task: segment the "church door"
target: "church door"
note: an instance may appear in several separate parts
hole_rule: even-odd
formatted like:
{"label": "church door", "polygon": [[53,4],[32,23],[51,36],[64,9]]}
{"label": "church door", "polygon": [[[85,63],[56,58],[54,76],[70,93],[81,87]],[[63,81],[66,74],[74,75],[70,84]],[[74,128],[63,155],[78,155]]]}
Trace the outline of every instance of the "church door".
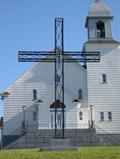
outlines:
{"label": "church door", "polygon": [[[62,111],[57,111],[56,118],[57,128],[60,129],[62,128]],[[50,128],[53,129],[55,128],[55,112],[56,111],[52,110],[50,112]]]}

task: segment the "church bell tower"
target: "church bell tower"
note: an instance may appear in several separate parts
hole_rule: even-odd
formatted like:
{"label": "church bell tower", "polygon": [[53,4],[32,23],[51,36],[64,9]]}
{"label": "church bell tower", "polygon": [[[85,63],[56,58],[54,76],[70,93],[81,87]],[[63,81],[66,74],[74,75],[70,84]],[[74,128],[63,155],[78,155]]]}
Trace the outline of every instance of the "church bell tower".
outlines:
{"label": "church bell tower", "polygon": [[[100,62],[98,63],[87,63],[87,77],[88,99],[88,106],[93,106],[93,116],[94,126],[96,129],[96,133],[102,133],[106,132],[106,134],[115,134],[120,133],[120,126],[117,126],[120,121],[120,115],[116,115],[120,110],[120,84],[116,81],[120,81],[120,42],[117,41],[113,39],[112,34],[112,23],[113,17],[111,14],[108,6],[100,1],[101,0],[94,0],[94,1],[89,10],[88,15],[86,19],[86,26],[88,34],[88,38],[87,42],[84,43],[84,48],[83,46],[84,51],[88,52],[91,51],[99,51],[100,53]],[[101,132],[98,130],[102,130]]]}
{"label": "church bell tower", "polygon": [[86,19],[86,22],[85,27],[87,28],[88,32],[88,40],[112,40],[112,28],[111,23],[112,25],[113,16],[111,16],[109,9],[109,7],[105,4],[101,3],[100,0],[94,0],[94,2],[91,6],[89,10],[88,15]]}

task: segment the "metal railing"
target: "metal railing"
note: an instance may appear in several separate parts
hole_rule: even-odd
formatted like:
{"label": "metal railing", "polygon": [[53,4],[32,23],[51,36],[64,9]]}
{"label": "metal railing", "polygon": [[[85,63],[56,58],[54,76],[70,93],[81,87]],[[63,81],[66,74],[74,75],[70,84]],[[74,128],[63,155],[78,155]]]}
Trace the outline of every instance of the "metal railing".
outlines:
{"label": "metal railing", "polygon": [[3,143],[2,148],[5,148],[6,147],[13,142],[14,142],[19,139],[19,138],[27,133],[27,128],[28,127],[24,128],[20,126],[18,128],[13,131],[9,134],[4,136],[3,134]]}
{"label": "metal railing", "polygon": [[99,125],[94,125],[95,128],[97,132],[96,137],[100,139],[102,144],[106,146],[107,145],[120,145],[120,138],[119,141],[117,137],[115,137],[115,134],[111,134],[98,126]]}
{"label": "metal railing", "polygon": [[[4,145],[5,148],[17,147],[21,141],[22,138],[22,142],[26,147],[29,146],[29,143],[33,145],[33,147],[37,147],[40,143],[41,141],[43,145],[49,143],[50,138],[54,138],[54,129],[55,128],[51,129],[50,124],[49,124],[46,123],[38,125],[42,127],[42,129],[37,129],[39,128],[34,126],[36,125],[28,125],[27,129],[25,131],[20,128],[22,127],[19,127],[14,131],[8,135],[7,141]],[[87,129],[89,130],[81,129],[76,129],[78,128],[72,129],[66,129],[66,137],[68,134],[72,137],[73,143],[72,143],[75,147],[76,143],[80,143],[83,145],[85,145],[90,144],[90,143],[87,142],[91,142],[91,144],[92,145],[97,144],[97,140],[98,141],[98,145],[120,145],[120,141],[118,141],[118,138],[117,138],[113,135],[110,134],[96,125],[95,124],[91,130],[91,127]],[[20,132],[21,130],[21,134],[15,138],[13,139],[12,135],[17,133],[14,132]],[[85,136],[86,135],[89,134],[89,132],[91,136],[91,140],[87,140]],[[100,131],[99,135],[97,134],[96,133],[95,129],[96,129]],[[83,141],[81,141],[81,136],[79,135],[83,135],[82,138]],[[74,123],[70,123],[71,127]],[[92,139],[92,136],[93,136],[94,139]],[[86,136],[88,137],[90,135]],[[71,134],[69,134],[70,132]]]}

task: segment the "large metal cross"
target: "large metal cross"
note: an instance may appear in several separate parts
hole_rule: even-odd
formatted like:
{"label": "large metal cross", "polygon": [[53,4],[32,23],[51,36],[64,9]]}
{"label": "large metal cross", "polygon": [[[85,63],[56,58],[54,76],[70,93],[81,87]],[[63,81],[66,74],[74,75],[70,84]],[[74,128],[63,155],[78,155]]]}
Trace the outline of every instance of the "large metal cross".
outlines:
{"label": "large metal cross", "polygon": [[[53,104],[52,103],[51,108],[54,108],[55,112],[54,120],[55,126],[54,124],[55,130],[55,138],[64,138],[65,122],[64,111],[65,107],[64,102],[64,63],[83,62],[81,63],[92,62],[99,62],[100,60],[100,53],[98,52],[90,52],[64,51],[64,44],[63,33],[64,35],[63,29],[63,25],[64,21],[63,18],[55,18],[55,50],[53,51],[19,51],[18,58],[20,63],[21,62],[50,62],[55,63],[55,100]],[[61,111],[61,120],[62,124],[61,129],[58,125],[57,116],[58,111]]]}

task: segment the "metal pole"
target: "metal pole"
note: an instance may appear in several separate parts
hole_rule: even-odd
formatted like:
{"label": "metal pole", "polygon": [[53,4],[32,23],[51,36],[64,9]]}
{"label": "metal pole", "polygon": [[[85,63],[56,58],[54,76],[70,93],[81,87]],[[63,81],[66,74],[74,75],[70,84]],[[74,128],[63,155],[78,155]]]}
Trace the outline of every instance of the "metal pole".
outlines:
{"label": "metal pole", "polygon": [[64,117],[64,30],[63,26],[64,28],[63,20],[62,18],[62,100],[63,104],[62,111],[62,138],[64,138],[64,129],[65,127],[64,122],[65,124]]}
{"label": "metal pole", "polygon": [[[57,78],[56,80],[57,74],[56,70],[57,64],[56,58],[57,54],[57,45],[56,47],[57,43],[56,30],[56,26],[57,28],[56,23],[56,18],[55,21],[55,101],[56,103],[57,97],[56,93],[57,87],[57,83],[56,82]],[[55,126],[55,138],[57,138],[57,125],[56,120],[57,110],[56,106],[57,107],[55,103],[55,123],[54,122]]]}
{"label": "metal pole", "polygon": [[91,118],[91,128],[93,128],[93,105],[90,105]]}
{"label": "metal pole", "polygon": [[26,126],[25,116],[25,112],[26,106],[23,106],[23,121],[22,125],[23,123],[22,127],[24,132],[25,132]]}
{"label": "metal pole", "polygon": [[[56,18],[55,21],[55,138],[64,138],[64,57],[63,40],[63,18]],[[62,123],[62,128],[60,129],[58,129],[60,123],[58,122],[57,121],[57,113],[58,109],[59,107],[61,111]],[[56,99],[59,102],[57,103],[56,104]],[[59,105],[56,105],[57,104]]]}
{"label": "metal pole", "polygon": [[2,151],[3,147],[3,128],[1,126],[1,143],[0,148]]}

